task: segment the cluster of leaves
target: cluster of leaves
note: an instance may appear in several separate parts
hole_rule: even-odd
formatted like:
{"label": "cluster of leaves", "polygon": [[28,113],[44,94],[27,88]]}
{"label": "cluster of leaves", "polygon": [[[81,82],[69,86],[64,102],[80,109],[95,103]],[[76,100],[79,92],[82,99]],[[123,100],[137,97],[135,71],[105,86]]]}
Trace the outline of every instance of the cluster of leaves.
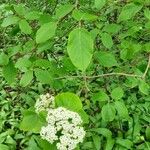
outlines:
{"label": "cluster of leaves", "polygon": [[[145,150],[150,149],[150,71],[149,72],[150,60],[149,56],[150,50],[150,12],[149,8],[150,4],[150,0],[128,0],[124,1],[102,0],[75,0],[49,0],[45,2],[37,1],[29,1],[25,3],[14,4],[6,2],[0,5],[0,25],[1,23],[0,34],[0,65],[1,91],[0,106],[1,110],[0,115],[0,150],[27,149],[27,150],[34,149],[41,150],[54,149],[56,148],[40,138],[37,134],[40,128],[45,122],[43,114],[37,115],[33,110],[34,103],[39,94],[49,92],[52,94],[57,95],[55,100],[59,99],[58,106],[63,106],[79,113],[83,118],[85,122],[85,128],[87,132],[85,140],[78,149],[89,150],[98,150],[103,149],[108,150],[115,149],[119,150],[134,149]],[[68,91],[77,95],[67,93],[59,94]],[[39,8],[36,8],[37,4],[39,4]]]}

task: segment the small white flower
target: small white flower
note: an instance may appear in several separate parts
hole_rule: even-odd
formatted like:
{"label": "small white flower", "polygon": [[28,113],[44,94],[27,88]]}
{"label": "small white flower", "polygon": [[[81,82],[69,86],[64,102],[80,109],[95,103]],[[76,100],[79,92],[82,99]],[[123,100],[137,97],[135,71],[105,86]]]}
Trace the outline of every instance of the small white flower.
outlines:
{"label": "small white flower", "polygon": [[56,145],[58,150],[74,150],[80,142],[84,142],[83,141],[85,134],[84,128],[81,126],[82,122],[82,120],[78,113],[70,111],[65,108],[61,107],[54,109],[49,109],[48,112],[47,117],[46,119],[48,124],[46,127],[42,127],[40,134],[42,138],[52,143],[56,142],[57,143]]}
{"label": "small white flower", "polygon": [[62,144],[58,143],[56,144],[57,148],[57,149],[62,150],[69,150],[66,148],[67,147]]}
{"label": "small white flower", "polygon": [[44,95],[40,95],[40,96],[39,100],[38,98],[35,104],[35,111],[38,113],[42,111],[48,110],[50,108],[54,108],[55,106],[54,97],[52,96],[48,93]]}
{"label": "small white flower", "polygon": [[43,127],[41,128],[40,135],[42,138],[43,139],[44,139],[51,143],[51,144],[58,139],[58,136],[56,135],[57,131],[55,127],[50,125],[49,125],[45,127]]}

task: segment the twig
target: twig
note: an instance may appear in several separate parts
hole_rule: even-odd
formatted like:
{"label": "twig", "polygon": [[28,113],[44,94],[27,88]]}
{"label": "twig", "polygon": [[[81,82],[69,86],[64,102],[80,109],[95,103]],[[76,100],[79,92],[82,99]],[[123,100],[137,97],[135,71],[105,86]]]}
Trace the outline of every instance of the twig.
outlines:
{"label": "twig", "polygon": [[83,75],[84,85],[86,89],[86,93],[91,90],[88,88],[86,75]]}
{"label": "twig", "polygon": [[146,75],[148,72],[150,65],[150,54],[149,57],[146,69],[142,77],[143,80],[146,76]]}
{"label": "twig", "polygon": [[81,76],[83,75],[79,76],[67,76],[55,78],[55,80],[63,79],[70,78],[82,78],[91,79],[103,77],[112,76],[117,75],[118,76],[122,76],[133,77],[142,78],[142,76],[133,74],[119,73],[105,73],[107,74],[103,74],[95,76]]}
{"label": "twig", "polygon": [[75,3],[75,8],[78,9],[79,5],[79,0],[76,0]]}

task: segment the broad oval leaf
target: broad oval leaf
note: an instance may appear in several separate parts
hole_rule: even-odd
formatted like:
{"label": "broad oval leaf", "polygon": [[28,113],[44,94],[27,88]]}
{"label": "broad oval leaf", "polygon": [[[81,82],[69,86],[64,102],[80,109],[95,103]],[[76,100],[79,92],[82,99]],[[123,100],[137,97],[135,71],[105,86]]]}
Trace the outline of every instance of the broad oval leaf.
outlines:
{"label": "broad oval leaf", "polygon": [[7,65],[9,62],[9,58],[7,54],[6,56],[6,54],[2,52],[0,55],[0,65]]}
{"label": "broad oval leaf", "polygon": [[8,17],[4,19],[1,25],[1,27],[7,27],[14,24],[17,24],[19,20],[19,18],[15,16],[8,16]]}
{"label": "broad oval leaf", "polygon": [[101,39],[104,46],[109,49],[113,46],[113,41],[111,35],[107,33],[102,33],[101,35]]}
{"label": "broad oval leaf", "polygon": [[149,95],[150,88],[149,84],[147,84],[144,80],[140,80],[139,83],[139,91],[144,94],[147,95]]}
{"label": "broad oval leaf", "polygon": [[128,116],[128,110],[124,103],[121,101],[116,101],[115,103],[115,107],[117,111],[120,118],[123,119],[128,119],[129,114]]}
{"label": "broad oval leaf", "polygon": [[28,22],[24,19],[19,22],[19,27],[22,33],[29,34],[33,33],[32,32],[32,29]]}
{"label": "broad oval leaf", "polygon": [[40,18],[40,13],[37,11],[32,11],[25,14],[25,19],[30,20],[36,20]]}
{"label": "broad oval leaf", "polygon": [[35,133],[39,133],[41,129],[41,127],[45,125],[46,124],[45,115],[41,114],[37,114],[33,111],[31,110],[27,110],[25,111],[24,112],[24,116],[22,122],[20,124],[20,129],[24,131],[31,131]]}
{"label": "broad oval leaf", "polygon": [[39,29],[36,34],[36,42],[39,43],[43,43],[50,39],[51,38],[55,35],[55,31],[57,27],[57,23],[55,22],[48,22],[50,23],[46,23],[42,25]]}
{"label": "broad oval leaf", "polygon": [[122,26],[121,25],[112,23],[113,24],[106,24],[103,29],[105,32],[112,34],[116,34],[117,33],[121,30]]}
{"label": "broad oval leaf", "polygon": [[6,145],[4,144],[0,144],[0,149],[3,150],[9,150],[10,148]]}
{"label": "broad oval leaf", "polygon": [[20,70],[26,70],[26,69],[31,67],[32,63],[29,59],[28,57],[21,57],[23,58],[19,58],[15,65],[15,67],[19,69]]}
{"label": "broad oval leaf", "polygon": [[102,90],[101,90],[98,92],[93,94],[92,99],[92,100],[95,104],[98,100],[98,102],[108,101],[109,100],[109,96]]}
{"label": "broad oval leaf", "polygon": [[100,9],[104,7],[107,1],[105,0],[95,0],[94,5],[95,8],[100,10]]}
{"label": "broad oval leaf", "polygon": [[9,62],[8,65],[4,66],[2,72],[4,77],[8,83],[9,84],[13,83],[15,80],[15,79],[17,72],[16,68],[14,66],[13,62]]}
{"label": "broad oval leaf", "polygon": [[116,100],[120,99],[124,96],[124,92],[122,88],[120,87],[116,87],[118,88],[114,88],[111,93],[111,97]]}
{"label": "broad oval leaf", "polygon": [[24,87],[28,85],[31,81],[33,78],[33,71],[30,71],[30,70],[26,72],[22,77],[20,81],[20,85]]}
{"label": "broad oval leaf", "polygon": [[108,139],[111,139],[112,137],[112,133],[109,129],[105,128],[94,128],[89,130],[92,131],[102,135]]}
{"label": "broad oval leaf", "polygon": [[24,16],[26,13],[25,5],[23,4],[16,4],[18,5],[13,5],[14,7],[15,12],[20,16]]}
{"label": "broad oval leaf", "polygon": [[51,67],[52,63],[46,59],[37,59],[34,63],[35,68],[36,67],[38,67],[42,68],[47,69]]}
{"label": "broad oval leaf", "polygon": [[55,97],[56,107],[64,107],[72,111],[73,111],[77,112],[82,110],[82,104],[80,98],[76,95],[72,93],[66,92],[67,93],[63,93],[59,94]]}
{"label": "broad oval leaf", "polygon": [[67,49],[68,53],[71,60],[74,65],[75,66],[80,70],[85,71],[88,66],[89,65],[92,58],[93,52],[93,40],[89,32],[86,30],[82,28],[78,28],[71,31],[71,34],[70,32],[68,42]]}
{"label": "broad oval leaf", "polygon": [[100,64],[101,65],[105,67],[111,67],[119,65],[118,64],[116,60],[114,55],[112,53],[106,52],[97,52],[99,53],[95,53],[97,54],[95,55]]}
{"label": "broad oval leaf", "polygon": [[47,141],[48,140],[43,140],[43,139],[37,136],[36,137],[35,136],[36,140],[40,146],[43,150],[57,150],[56,145],[55,143],[52,144]]}
{"label": "broad oval leaf", "polygon": [[67,14],[71,12],[74,7],[74,6],[70,4],[66,4],[64,5],[60,5],[56,10],[55,18],[58,19],[60,19],[67,15]]}
{"label": "broad oval leaf", "polygon": [[92,14],[86,13],[88,12],[83,12],[79,10],[74,10],[72,14],[72,17],[78,21],[82,20],[89,21],[94,21],[99,17],[97,16]]}
{"label": "broad oval leaf", "polygon": [[141,10],[142,6],[143,5],[133,4],[135,3],[130,3],[126,5],[125,5],[122,10],[120,15],[119,16],[118,21],[120,22],[121,21],[125,21],[132,18],[133,17],[134,17],[137,12]]}
{"label": "broad oval leaf", "polygon": [[78,111],[78,113],[81,117],[83,121],[83,123],[88,124],[89,122],[89,117],[87,113],[82,109]]}
{"label": "broad oval leaf", "polygon": [[102,112],[101,110],[102,115],[102,119],[107,122],[112,121],[114,120],[116,113],[115,107],[111,104],[107,103],[109,104],[107,104],[102,107]]}
{"label": "broad oval leaf", "polygon": [[43,84],[51,84],[52,82],[51,74],[46,70],[38,69],[39,68],[35,69],[34,73],[35,72],[36,79],[42,83]]}

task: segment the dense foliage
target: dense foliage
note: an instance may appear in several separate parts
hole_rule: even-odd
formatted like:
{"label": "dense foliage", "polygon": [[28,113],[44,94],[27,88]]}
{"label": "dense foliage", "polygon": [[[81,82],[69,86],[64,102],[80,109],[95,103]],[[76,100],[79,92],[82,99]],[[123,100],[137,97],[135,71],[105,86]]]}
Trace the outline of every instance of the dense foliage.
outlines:
{"label": "dense foliage", "polygon": [[13,1],[1,0],[0,9],[0,76],[0,150],[56,150],[56,146],[49,143],[41,138],[39,134],[41,128],[45,123],[45,112],[37,114],[34,107],[36,101],[41,94],[49,93],[55,97],[56,107],[62,106],[79,114],[83,120],[83,125],[86,132],[86,136],[83,143],[80,143],[77,149],[86,150],[150,150],[150,73],[149,69],[150,65],[150,0],[49,0],[45,1],[35,0],[11,0]]}

